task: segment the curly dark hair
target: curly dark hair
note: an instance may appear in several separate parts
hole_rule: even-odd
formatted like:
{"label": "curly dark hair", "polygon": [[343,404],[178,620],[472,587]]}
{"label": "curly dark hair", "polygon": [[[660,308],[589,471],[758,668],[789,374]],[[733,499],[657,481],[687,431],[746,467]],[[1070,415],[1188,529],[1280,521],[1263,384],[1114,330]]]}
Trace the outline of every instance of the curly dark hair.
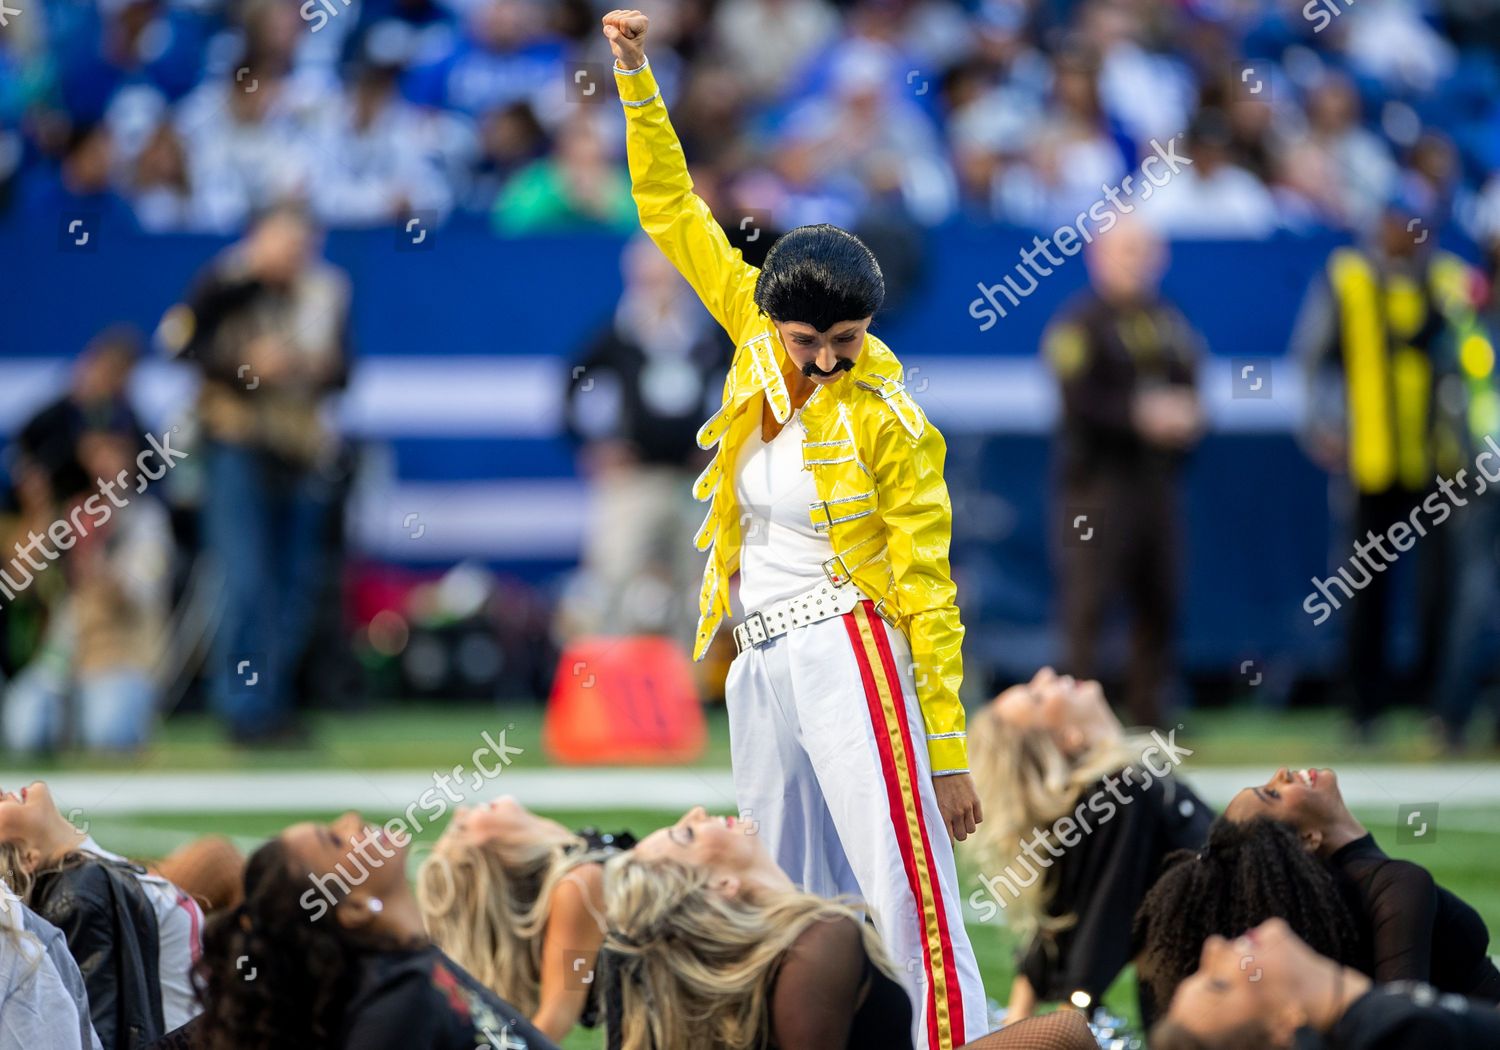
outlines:
{"label": "curly dark hair", "polygon": [[308,868],[298,863],[280,839],[273,839],[252,853],[245,868],[243,904],[215,918],[205,927],[203,952],[194,974],[199,998],[204,1007],[197,1045],[206,1050],[333,1050],[339,1046],[344,1010],[358,981],[360,956],[392,946],[349,933],[331,913],[315,921],[299,900],[310,884]]}
{"label": "curly dark hair", "polygon": [[1348,965],[1358,965],[1363,940],[1333,876],[1322,863],[1304,850],[1293,830],[1264,817],[1237,824],[1221,816],[1212,823],[1206,846],[1200,851],[1179,850],[1166,857],[1161,875],[1136,912],[1133,934],[1143,1005],[1165,1012],[1179,984],[1196,970],[1204,941],[1211,935],[1234,937],[1272,917],[1282,917],[1309,946],[1322,955]]}
{"label": "curly dark hair", "polygon": [[776,322],[806,322],[822,333],[836,324],[875,315],[885,300],[885,283],[879,264],[870,249],[855,235],[830,223],[797,227],[780,237],[769,250],[755,286],[754,302]]}

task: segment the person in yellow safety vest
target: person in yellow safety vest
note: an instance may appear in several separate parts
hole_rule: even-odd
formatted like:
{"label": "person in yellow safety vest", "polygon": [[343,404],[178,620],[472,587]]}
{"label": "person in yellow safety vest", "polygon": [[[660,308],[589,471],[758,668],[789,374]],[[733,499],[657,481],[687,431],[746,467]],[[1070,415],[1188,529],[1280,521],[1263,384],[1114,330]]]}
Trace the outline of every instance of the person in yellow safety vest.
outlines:
{"label": "person in yellow safety vest", "polygon": [[[1491,233],[1483,275],[1464,265],[1446,267],[1438,276],[1452,333],[1449,345],[1452,367],[1437,400],[1449,419],[1452,435],[1471,471],[1478,474],[1469,506],[1459,511],[1455,523],[1451,632],[1442,655],[1435,702],[1443,745],[1450,754],[1465,751],[1467,730],[1486,677],[1500,666],[1492,621],[1500,584],[1500,374],[1496,368],[1496,334],[1500,332],[1500,228]],[[1500,746],[1500,713],[1497,709],[1492,746]]]}
{"label": "person in yellow safety vest", "polygon": [[[1369,738],[1375,720],[1396,695],[1418,697],[1433,684],[1451,634],[1452,532],[1439,526],[1463,502],[1472,469],[1463,474],[1462,449],[1437,397],[1453,373],[1456,289],[1469,269],[1459,258],[1438,249],[1426,199],[1408,186],[1385,207],[1366,246],[1336,248],[1308,294],[1294,330],[1292,352],[1306,366],[1308,417],[1304,438],[1310,456],[1333,475],[1347,477],[1354,551],[1325,579],[1316,578],[1304,608],[1318,625],[1347,603],[1346,672],[1353,689],[1353,718],[1358,738]],[[1415,671],[1416,692],[1402,689],[1387,632],[1391,598],[1392,563],[1418,545],[1416,603],[1414,628],[1419,642]]]}

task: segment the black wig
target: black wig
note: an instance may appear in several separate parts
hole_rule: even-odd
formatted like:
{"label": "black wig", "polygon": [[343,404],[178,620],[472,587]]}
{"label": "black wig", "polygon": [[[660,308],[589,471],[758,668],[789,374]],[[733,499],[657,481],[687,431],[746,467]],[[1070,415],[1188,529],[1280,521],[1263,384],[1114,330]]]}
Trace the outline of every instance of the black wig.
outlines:
{"label": "black wig", "polygon": [[884,302],[885,288],[880,266],[870,249],[854,234],[828,223],[798,227],[780,237],[768,252],[756,284],[755,303],[776,322],[804,322],[824,333],[837,323],[862,319],[876,313]]}

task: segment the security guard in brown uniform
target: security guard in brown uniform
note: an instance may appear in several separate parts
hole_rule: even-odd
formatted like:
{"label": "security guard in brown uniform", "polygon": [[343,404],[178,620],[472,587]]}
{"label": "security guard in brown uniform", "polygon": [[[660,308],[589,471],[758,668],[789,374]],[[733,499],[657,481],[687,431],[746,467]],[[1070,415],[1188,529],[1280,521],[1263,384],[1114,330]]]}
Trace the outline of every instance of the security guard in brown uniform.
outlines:
{"label": "security guard in brown uniform", "polygon": [[1203,415],[1194,385],[1202,341],[1176,307],[1161,297],[1158,288],[1166,250],[1152,232],[1136,221],[1123,221],[1091,243],[1086,257],[1091,286],[1064,305],[1045,332],[1043,352],[1060,382],[1062,406],[1058,454],[1059,503],[1056,528],[1068,672],[1078,677],[1097,677],[1099,641],[1114,603],[1123,598],[1131,616],[1131,650],[1124,693],[1130,718],[1139,725],[1159,725],[1176,615],[1178,559],[1177,494],[1180,460],[1203,432]]}

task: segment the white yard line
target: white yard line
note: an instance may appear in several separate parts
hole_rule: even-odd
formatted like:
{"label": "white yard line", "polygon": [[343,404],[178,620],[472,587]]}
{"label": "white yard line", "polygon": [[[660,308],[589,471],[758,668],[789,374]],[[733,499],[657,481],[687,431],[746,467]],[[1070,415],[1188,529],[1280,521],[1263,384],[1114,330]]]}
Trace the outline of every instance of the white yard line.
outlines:
{"label": "white yard line", "polygon": [[[403,812],[411,805],[419,815],[436,807],[512,794],[529,807],[551,809],[638,808],[673,810],[700,803],[711,808],[733,809],[734,797],[729,771],[705,770],[609,768],[524,770],[507,769],[488,780],[471,773],[448,783],[446,793],[432,774],[419,771],[294,771],[58,773],[43,775],[64,812],[75,807],[90,815],[166,813],[335,811],[354,808],[379,813]],[[0,774],[0,785],[26,783],[38,776],[25,771]]]}
{"label": "white yard line", "polygon": [[[263,771],[142,773],[52,773],[44,776],[64,812],[76,807],[88,815],[230,812],[299,812],[359,809],[393,814],[454,799],[440,790],[431,773],[412,771],[267,770]],[[511,767],[484,781],[468,773],[463,781],[450,783],[451,794],[470,801],[509,793],[529,807],[556,810],[627,808],[678,811],[699,803],[715,811],[733,811],[735,803],[729,770],[606,768],[520,770]],[[1500,804],[1500,764],[1447,766],[1344,766],[1338,770],[1345,800],[1355,808],[1372,809],[1431,803],[1458,807]],[[1193,769],[1189,763],[1181,773],[1209,803],[1221,808],[1240,787],[1265,782],[1268,766]],[[0,785],[9,786],[38,778],[34,772],[0,772]]]}

